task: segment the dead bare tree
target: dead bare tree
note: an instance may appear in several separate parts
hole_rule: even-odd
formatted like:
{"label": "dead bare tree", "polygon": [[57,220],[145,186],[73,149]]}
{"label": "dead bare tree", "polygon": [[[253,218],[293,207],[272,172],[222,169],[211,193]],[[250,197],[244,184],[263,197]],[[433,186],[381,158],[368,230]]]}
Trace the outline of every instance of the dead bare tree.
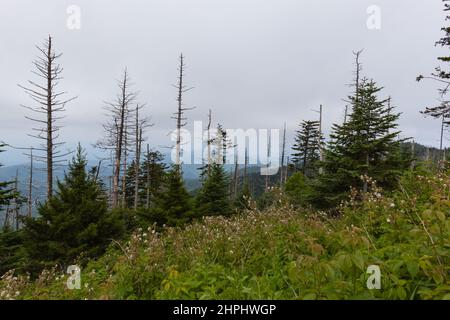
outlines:
{"label": "dead bare tree", "polygon": [[112,203],[112,207],[117,207],[119,204],[119,183],[121,175],[121,165],[123,165],[124,155],[126,154],[127,144],[127,130],[130,119],[131,107],[137,96],[136,92],[131,91],[131,81],[126,67],[122,77],[118,82],[119,92],[116,98],[111,102],[105,102],[105,108],[109,114],[110,120],[105,124],[103,126],[106,135],[104,139],[97,142],[96,146],[104,150],[108,150],[113,151],[113,160]]}
{"label": "dead bare tree", "polygon": [[239,184],[239,176],[240,178],[239,171],[239,163],[238,152],[235,152],[235,164],[233,180],[233,198],[236,198],[237,196]]}
{"label": "dead bare tree", "polygon": [[286,123],[284,123],[283,137],[282,148],[281,164],[280,177],[280,188],[282,188],[283,184],[283,173],[285,157],[286,139]]}
{"label": "dead bare tree", "polygon": [[183,94],[193,89],[193,87],[187,87],[184,82],[185,73],[186,67],[183,54],[181,54],[179,59],[179,63],[178,72],[179,70],[178,80],[177,84],[173,86],[177,89],[177,99],[176,97],[177,105],[177,112],[174,113],[175,116],[171,117],[171,118],[176,120],[176,156],[175,163],[177,167],[177,170],[180,170],[181,160],[181,129],[187,124],[186,120],[188,119],[184,116],[184,112],[195,108],[190,108],[184,107]]}
{"label": "dead bare tree", "polygon": [[[269,169],[270,165],[270,162],[269,162],[271,151],[271,138],[270,134],[268,138],[267,151],[267,166]],[[266,174],[265,177],[265,191],[267,192],[269,189],[269,175]]]}
{"label": "dead bare tree", "polygon": [[243,180],[243,184],[246,184],[248,179],[247,175],[248,159],[248,150],[246,146],[245,148],[245,152],[244,167]]}
{"label": "dead bare tree", "polygon": [[445,150],[443,145],[445,128],[450,126],[450,102],[446,101],[441,101],[440,105],[436,107],[428,107],[423,111],[420,112],[426,116],[430,116],[436,119],[441,119],[440,132],[440,144],[439,149],[442,156],[442,160],[445,160]]}
{"label": "dead bare tree", "polygon": [[353,52],[353,53],[355,57],[355,69],[356,67],[355,73],[355,77],[354,84],[351,85],[355,87],[355,92],[356,102],[358,102],[359,94],[359,90],[361,79],[362,65],[360,61],[361,54],[363,53],[363,50],[358,50],[360,51]]}
{"label": "dead bare tree", "polygon": [[150,160],[149,162],[150,156],[150,151],[149,144],[147,144],[146,147],[146,155],[147,153],[146,160],[147,158],[146,163],[147,176],[146,183],[146,209],[149,209],[150,205],[150,173],[149,175],[150,169]]}
{"label": "dead bare tree", "polygon": [[14,149],[21,150],[25,150],[27,151],[23,154],[26,156],[30,159],[29,173],[28,182],[28,188],[27,209],[27,215],[30,219],[32,217],[33,189],[33,184],[34,162],[34,158],[33,151],[36,148],[32,147],[27,148],[25,147],[21,147],[13,146],[8,144],[4,144]]}
{"label": "dead bare tree", "polygon": [[30,148],[30,163],[28,187],[28,197],[27,202],[28,206],[28,210],[27,214],[30,219],[32,216],[32,199],[33,171],[33,148]]}
{"label": "dead bare tree", "polygon": [[27,86],[19,85],[32,99],[37,105],[33,107],[22,105],[25,108],[32,111],[38,117],[30,117],[26,116],[27,119],[39,124],[38,127],[31,129],[37,134],[29,134],[33,137],[45,141],[40,150],[45,150],[45,155],[41,156],[37,155],[35,156],[38,161],[46,162],[47,178],[47,200],[53,195],[53,178],[54,166],[58,163],[62,162],[64,157],[69,153],[61,154],[60,147],[65,143],[58,140],[59,136],[58,132],[62,127],[56,124],[57,121],[64,118],[55,114],[65,111],[65,104],[77,98],[62,99],[66,92],[57,90],[63,69],[56,61],[63,54],[56,54],[53,48],[52,38],[50,35],[41,46],[35,46],[41,54],[32,62],[35,70],[31,72],[41,78],[42,83],[29,80]]}
{"label": "dead bare tree", "polygon": [[126,178],[128,162],[129,141],[128,136],[128,124],[126,121],[125,124],[123,142],[123,148],[122,146],[123,154],[122,168],[121,185],[121,205],[122,207],[126,207]]}
{"label": "dead bare tree", "polygon": [[348,114],[348,105],[345,106],[344,120],[344,124],[348,123],[347,122]]}
{"label": "dead bare tree", "polygon": [[17,168],[16,173],[14,185],[14,192],[15,196],[13,200],[14,200],[14,207],[15,225],[15,229],[18,230],[19,230],[20,222],[20,210],[21,202],[19,190],[18,186],[19,178],[19,171]]}
{"label": "dead bare tree", "polygon": [[135,147],[134,154],[135,152],[134,169],[134,189],[135,187],[134,194],[134,209],[137,209],[139,200],[140,180],[139,170],[140,168],[141,153],[143,138],[143,134],[145,129],[153,125],[149,123],[149,118],[146,117],[140,118],[140,110],[146,105],[141,105],[137,104],[134,112],[135,122],[134,135],[135,133]]}
{"label": "dead bare tree", "polygon": [[207,159],[208,168],[207,170],[209,176],[210,172],[210,169],[212,164],[211,151],[211,146],[212,142],[210,128],[211,130],[212,114],[211,109],[209,109],[208,117],[207,134]]}

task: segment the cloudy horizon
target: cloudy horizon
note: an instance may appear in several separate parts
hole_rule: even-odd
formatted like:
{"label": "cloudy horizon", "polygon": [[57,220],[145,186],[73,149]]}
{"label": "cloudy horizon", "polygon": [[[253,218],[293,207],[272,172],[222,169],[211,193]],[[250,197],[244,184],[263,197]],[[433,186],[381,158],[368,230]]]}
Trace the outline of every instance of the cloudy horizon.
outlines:
{"label": "cloudy horizon", "polygon": [[[59,89],[79,98],[67,105],[61,135],[71,150],[79,142],[88,149],[91,159],[100,154],[90,146],[103,136],[101,124],[106,121],[104,101],[113,99],[117,93],[116,81],[127,66],[140,102],[147,104],[145,111],[155,125],[147,131],[148,142],[155,148],[171,145],[169,134],[175,124],[171,117],[176,108],[176,91],[172,84],[176,83],[178,58],[181,51],[186,56],[187,70],[186,83],[195,88],[185,95],[186,106],[197,107],[186,114],[189,119],[188,129],[192,129],[193,121],[206,121],[208,110],[212,108],[214,125],[219,122],[226,128],[281,128],[287,123],[289,145],[301,120],[316,119],[319,105],[324,105],[324,128],[327,136],[333,122],[342,122],[345,105],[344,100],[351,90],[348,85],[352,81],[354,68],[353,51],[362,49],[363,75],[374,80],[383,88],[383,97],[392,96],[392,102],[402,114],[399,122],[403,137],[413,137],[417,142],[434,147],[439,145],[439,121],[421,116],[419,112],[426,106],[436,104],[439,85],[431,81],[415,82],[419,74],[430,74],[438,64],[436,57],[442,54],[442,49],[433,46],[442,34],[440,30],[444,23],[441,0],[390,1],[386,0],[317,0],[313,1],[275,0],[258,1],[254,0],[191,0],[117,1],[113,3],[106,1],[19,1],[5,0],[0,5],[0,28],[7,31],[0,34],[1,47],[0,54],[0,104],[2,109],[0,140],[15,146],[36,146],[39,142],[29,137],[33,123],[23,117],[31,114],[21,104],[31,105],[31,100],[18,85],[37,78],[31,73],[32,61],[38,54],[36,47],[51,33],[56,51],[64,53],[59,61],[65,70]],[[367,26],[367,8],[376,4],[381,10],[381,29],[372,31]],[[81,29],[73,31],[67,27],[67,8],[72,5],[80,9]],[[8,149],[1,157],[1,164],[12,165],[27,162],[21,151]]]}

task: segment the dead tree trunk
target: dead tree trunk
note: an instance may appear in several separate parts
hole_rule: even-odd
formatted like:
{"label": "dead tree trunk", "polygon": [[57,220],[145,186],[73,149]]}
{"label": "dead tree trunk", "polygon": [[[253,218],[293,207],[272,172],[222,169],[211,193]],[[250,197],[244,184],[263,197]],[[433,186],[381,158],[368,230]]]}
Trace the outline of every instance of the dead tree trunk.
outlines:
{"label": "dead tree trunk", "polygon": [[284,123],[283,137],[282,148],[281,164],[280,175],[280,188],[284,187],[283,186],[283,176],[284,164],[285,156],[286,138],[286,123]]}
{"label": "dead tree trunk", "polygon": [[36,156],[37,159],[46,163],[47,177],[47,200],[53,195],[53,177],[54,167],[57,163],[63,161],[60,159],[68,154],[62,154],[58,149],[65,142],[58,142],[60,126],[55,123],[63,117],[56,116],[56,113],[65,111],[65,105],[77,97],[66,99],[60,99],[66,92],[57,92],[56,87],[62,78],[61,74],[63,69],[56,61],[62,54],[56,54],[53,48],[52,38],[50,35],[42,46],[37,48],[42,55],[32,62],[36,71],[32,72],[45,81],[45,83],[39,83],[32,81],[28,81],[29,87],[19,85],[33,100],[38,105],[35,107],[30,107],[23,105],[22,106],[41,116],[41,118],[25,117],[39,124],[39,127],[32,129],[38,133],[31,136],[44,141],[43,148],[46,151],[44,156]]}
{"label": "dead tree trunk", "polygon": [[[319,119],[319,139],[318,143],[319,149],[319,157],[321,164],[325,160],[324,155],[324,150],[322,140],[323,134],[322,130],[323,124],[323,105],[320,105],[319,114],[320,114]],[[319,169],[319,174],[323,174],[323,168],[322,165]]]}
{"label": "dead tree trunk", "polygon": [[124,138],[123,143],[123,153],[122,174],[122,181],[121,179],[122,184],[121,205],[124,209],[126,206],[126,180],[127,168],[127,164],[128,158],[127,160],[128,152],[127,146],[128,144],[128,140],[127,127],[125,124]]}
{"label": "dead tree trunk", "polygon": [[210,128],[211,130],[212,115],[211,108],[209,111],[208,117],[207,136],[207,162],[208,166],[207,170],[208,176],[210,175],[211,171],[212,160],[211,155],[211,143],[212,145],[211,135]]}
{"label": "dead tree trunk", "polygon": [[[270,159],[271,149],[271,138],[270,134],[268,139],[267,154],[267,166],[269,169],[270,165],[269,160]],[[265,178],[265,191],[267,192],[269,188],[269,177],[266,173]]]}
{"label": "dead tree trunk", "polygon": [[30,219],[32,216],[32,195],[33,175],[33,148],[30,148],[30,168],[28,186],[28,198],[27,200],[28,210],[27,214]]}
{"label": "dead tree trunk", "polygon": [[344,120],[344,124],[348,123],[347,122],[348,112],[348,105],[345,106]]}
{"label": "dead tree trunk", "polygon": [[140,107],[137,104],[135,111],[135,157],[134,176],[135,180],[134,201],[134,209],[136,210],[138,206],[139,198],[139,187],[140,178],[139,171],[141,155],[141,150],[143,135],[143,129],[145,121],[140,120],[139,115],[139,111]]}
{"label": "dead tree trunk", "polygon": [[146,187],[146,208],[149,209],[150,205],[150,181],[150,153],[149,144],[147,144],[147,148],[146,167],[147,172]]}
{"label": "dead tree trunk", "polygon": [[233,183],[234,181],[234,186],[233,195],[235,199],[237,197],[239,182],[239,168],[238,155],[236,152],[235,161],[234,176]]}
{"label": "dead tree trunk", "polygon": [[415,168],[416,163],[415,162],[415,141],[413,140],[411,144],[411,159],[412,159],[410,168],[412,169],[410,170],[414,170]]}
{"label": "dead tree trunk", "polygon": [[14,184],[14,209],[15,229],[15,230],[19,230],[20,220],[20,211],[19,213],[20,208],[19,199],[18,180],[19,172],[17,168]]}
{"label": "dead tree trunk", "polygon": [[360,81],[361,77],[362,65],[360,61],[360,57],[363,51],[364,50],[359,50],[361,51],[353,52],[353,53],[355,57],[355,65],[356,69],[355,74],[355,85],[354,83],[355,91],[356,103],[358,103],[359,99],[359,95]]}
{"label": "dead tree trunk", "polygon": [[175,163],[178,171],[181,169],[181,130],[187,123],[187,118],[183,116],[185,111],[192,110],[193,108],[184,108],[183,95],[184,93],[194,88],[191,87],[189,89],[184,83],[185,69],[186,67],[183,54],[181,54],[179,60],[179,65],[178,70],[179,72],[177,85],[174,86],[177,90],[177,112],[174,113],[175,116],[171,118],[176,120],[176,156]]}
{"label": "dead tree trunk", "polygon": [[131,82],[126,67],[120,81],[118,81],[119,93],[116,99],[111,102],[106,102],[106,106],[105,109],[111,114],[111,120],[102,126],[107,134],[104,140],[97,142],[96,146],[102,149],[108,150],[113,152],[113,166],[112,189],[112,208],[119,206],[119,186],[121,174],[121,167],[123,164],[123,159],[124,151],[127,147],[125,144],[125,137],[127,133],[127,125],[129,121],[130,107],[138,94],[130,90]]}

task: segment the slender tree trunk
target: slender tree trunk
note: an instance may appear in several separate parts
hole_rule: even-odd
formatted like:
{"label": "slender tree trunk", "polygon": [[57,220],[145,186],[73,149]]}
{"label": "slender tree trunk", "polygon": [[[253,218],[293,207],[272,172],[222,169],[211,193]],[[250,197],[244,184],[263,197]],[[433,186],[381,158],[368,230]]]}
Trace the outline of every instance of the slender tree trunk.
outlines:
{"label": "slender tree trunk", "polygon": [[344,120],[344,124],[347,123],[348,111],[348,105],[346,105],[345,108]]}
{"label": "slender tree trunk", "polygon": [[56,61],[61,55],[54,52],[52,36],[49,36],[41,47],[37,47],[41,54],[33,62],[34,68],[33,73],[39,77],[40,81],[28,81],[28,86],[19,85],[33,100],[38,105],[34,107],[23,105],[22,106],[38,115],[37,117],[25,117],[28,119],[39,124],[38,127],[33,128],[33,131],[39,132],[39,134],[29,135],[43,141],[43,148],[34,149],[44,153],[40,158],[46,160],[46,180],[47,186],[46,191],[48,200],[53,194],[53,184],[54,166],[63,160],[57,160],[69,154],[61,154],[58,148],[65,142],[57,142],[59,136],[57,133],[61,127],[55,123],[62,117],[56,117],[56,113],[65,111],[65,105],[77,97],[74,97],[66,100],[62,98],[65,93],[64,91],[58,92],[57,88],[59,80],[62,79],[61,73],[63,69]]}
{"label": "slender tree trunk", "polygon": [[28,186],[28,197],[27,201],[28,207],[28,211],[27,213],[29,218],[33,217],[32,216],[32,194],[33,174],[33,148],[30,148],[30,168]]}
{"label": "slender tree trunk", "polygon": [[[440,151],[442,155],[443,152],[443,139],[444,135],[445,121],[445,114],[443,114],[442,117],[441,129],[440,140]],[[444,158],[443,160],[445,160]]]}
{"label": "slender tree trunk", "polygon": [[122,173],[122,193],[121,197],[122,207],[125,208],[126,206],[126,184],[127,164],[127,160],[128,153],[127,146],[128,142],[127,131],[127,125],[125,125],[124,138],[123,154]]}
{"label": "slender tree trunk", "polygon": [[[267,154],[267,167],[270,167],[269,158],[270,158],[271,148],[271,136],[269,135],[268,143]],[[267,174],[265,177],[265,190],[268,191],[269,185],[269,177]]]}
{"label": "slender tree trunk", "polygon": [[136,126],[135,130],[136,135],[135,140],[136,138],[135,153],[135,165],[134,169],[135,179],[134,202],[134,209],[136,210],[138,206],[139,196],[139,171],[141,152],[142,132],[142,128],[140,127],[139,118],[139,108],[140,107],[136,106],[135,124]]}
{"label": "slender tree trunk", "polygon": [[238,160],[238,156],[236,153],[235,161],[234,178],[234,191],[233,189],[234,198],[238,197],[237,196],[238,189],[239,183],[239,167]]}
{"label": "slender tree trunk", "polygon": [[19,172],[17,168],[16,173],[16,174],[14,186],[14,191],[15,195],[14,202],[14,209],[15,225],[15,229],[18,230],[19,230],[19,221],[20,223],[19,215],[20,217],[18,198],[19,194],[18,187],[18,178]]}
{"label": "slender tree trunk", "polygon": [[207,160],[208,166],[207,170],[208,176],[210,175],[211,167],[211,159],[212,161],[211,154],[211,136],[210,131],[212,118],[211,109],[209,111],[208,117],[207,136]]}
{"label": "slender tree trunk", "polygon": [[9,226],[9,222],[10,212],[9,203],[6,208],[5,215],[4,223],[3,224],[3,228],[7,228],[5,227]]}
{"label": "slender tree trunk", "polygon": [[176,134],[177,134],[176,141],[176,165],[179,167],[181,164],[181,135],[182,121],[183,107],[182,102],[183,102],[182,98],[183,90],[184,83],[183,85],[184,65],[184,58],[182,54],[181,53],[180,60],[179,72],[178,85],[178,94],[177,99],[178,105],[176,121],[177,121]]}
{"label": "slender tree trunk", "polygon": [[411,170],[414,170],[415,168],[415,141],[413,140],[411,144],[411,159],[412,157],[411,166]]}
{"label": "slender tree trunk", "polygon": [[288,178],[289,172],[289,166],[290,160],[288,156],[287,158],[285,172],[285,179],[284,183],[286,183]]}
{"label": "slender tree trunk", "polygon": [[284,164],[285,156],[286,138],[286,121],[284,124],[283,136],[282,149],[281,163],[280,176],[280,188],[284,187],[283,186],[283,176]]}
{"label": "slender tree trunk", "polygon": [[53,94],[52,73],[52,40],[49,36],[48,46],[48,50],[47,57],[48,55],[47,70],[48,75],[47,80],[47,109],[46,107],[47,115],[47,199],[50,199],[53,193],[53,127],[53,113],[52,106],[53,108],[52,98]]}
{"label": "slender tree trunk", "polygon": [[113,206],[117,208],[119,201],[119,185],[121,161],[123,150],[124,135],[126,130],[125,128],[126,122],[127,100],[127,94],[128,78],[127,69],[125,69],[123,80],[121,87],[121,95],[118,118],[119,116],[119,121],[117,129],[117,141],[115,161],[115,166],[113,182]]}
{"label": "slender tree trunk", "polygon": [[[322,139],[323,131],[322,133],[323,121],[323,105],[320,105],[320,109],[319,111],[320,115],[319,122],[319,158],[321,163],[323,163],[324,159],[324,152],[322,143]],[[322,165],[319,169],[319,174],[323,174],[323,168]]]}
{"label": "slender tree trunk", "polygon": [[146,168],[147,172],[146,187],[146,208],[149,209],[150,205],[150,165],[150,153],[149,144],[147,144],[147,151]]}
{"label": "slender tree trunk", "polygon": [[101,168],[102,160],[99,160],[96,172],[95,171],[95,175],[94,182],[97,183],[98,181],[99,176]]}

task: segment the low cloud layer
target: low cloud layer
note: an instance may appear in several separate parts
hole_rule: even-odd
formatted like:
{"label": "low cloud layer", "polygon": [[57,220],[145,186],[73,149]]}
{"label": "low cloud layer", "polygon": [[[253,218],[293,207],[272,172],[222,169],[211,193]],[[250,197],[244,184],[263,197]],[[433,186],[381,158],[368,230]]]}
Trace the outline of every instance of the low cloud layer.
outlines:
{"label": "low cloud layer", "polygon": [[[343,100],[350,91],[349,85],[353,76],[353,51],[364,48],[363,61],[365,75],[376,80],[402,113],[400,124],[404,137],[412,137],[427,145],[438,145],[439,127],[435,120],[425,119],[419,112],[422,108],[436,103],[438,85],[431,82],[416,83],[416,75],[430,73],[437,64],[436,58],[443,52],[432,45],[440,36],[444,18],[441,0],[378,0],[376,4],[381,10],[381,30],[370,30],[367,26],[367,9],[374,1],[356,0],[232,0],[70,1],[30,1],[5,0],[0,5],[0,104],[1,108],[0,139],[15,145],[24,146],[37,145],[29,136],[32,124],[23,117],[29,113],[18,105],[32,103],[17,85],[33,78],[31,62],[38,53],[34,46],[41,43],[49,33],[53,36],[56,50],[64,53],[60,61],[64,68],[64,77],[60,88],[80,98],[68,105],[62,135],[71,149],[79,141],[87,148],[102,136],[101,124],[105,119],[104,100],[112,99],[117,92],[116,81],[127,66],[141,101],[147,103],[147,113],[156,125],[148,131],[148,142],[154,147],[170,145],[168,133],[175,126],[170,114],[176,110],[175,91],[171,84],[176,83],[178,56],[183,51],[188,66],[186,82],[196,88],[186,95],[186,104],[197,108],[187,114],[191,124],[196,120],[205,120],[209,109],[213,109],[213,121],[222,123],[226,128],[281,128],[286,121],[290,140],[300,120],[317,118],[316,110],[321,103],[325,108],[324,125],[328,133],[332,123],[342,121],[345,104]],[[72,31],[67,26],[67,7],[74,4],[80,9],[81,29]],[[24,162],[25,158],[18,150],[2,154],[2,163],[9,164]]]}

